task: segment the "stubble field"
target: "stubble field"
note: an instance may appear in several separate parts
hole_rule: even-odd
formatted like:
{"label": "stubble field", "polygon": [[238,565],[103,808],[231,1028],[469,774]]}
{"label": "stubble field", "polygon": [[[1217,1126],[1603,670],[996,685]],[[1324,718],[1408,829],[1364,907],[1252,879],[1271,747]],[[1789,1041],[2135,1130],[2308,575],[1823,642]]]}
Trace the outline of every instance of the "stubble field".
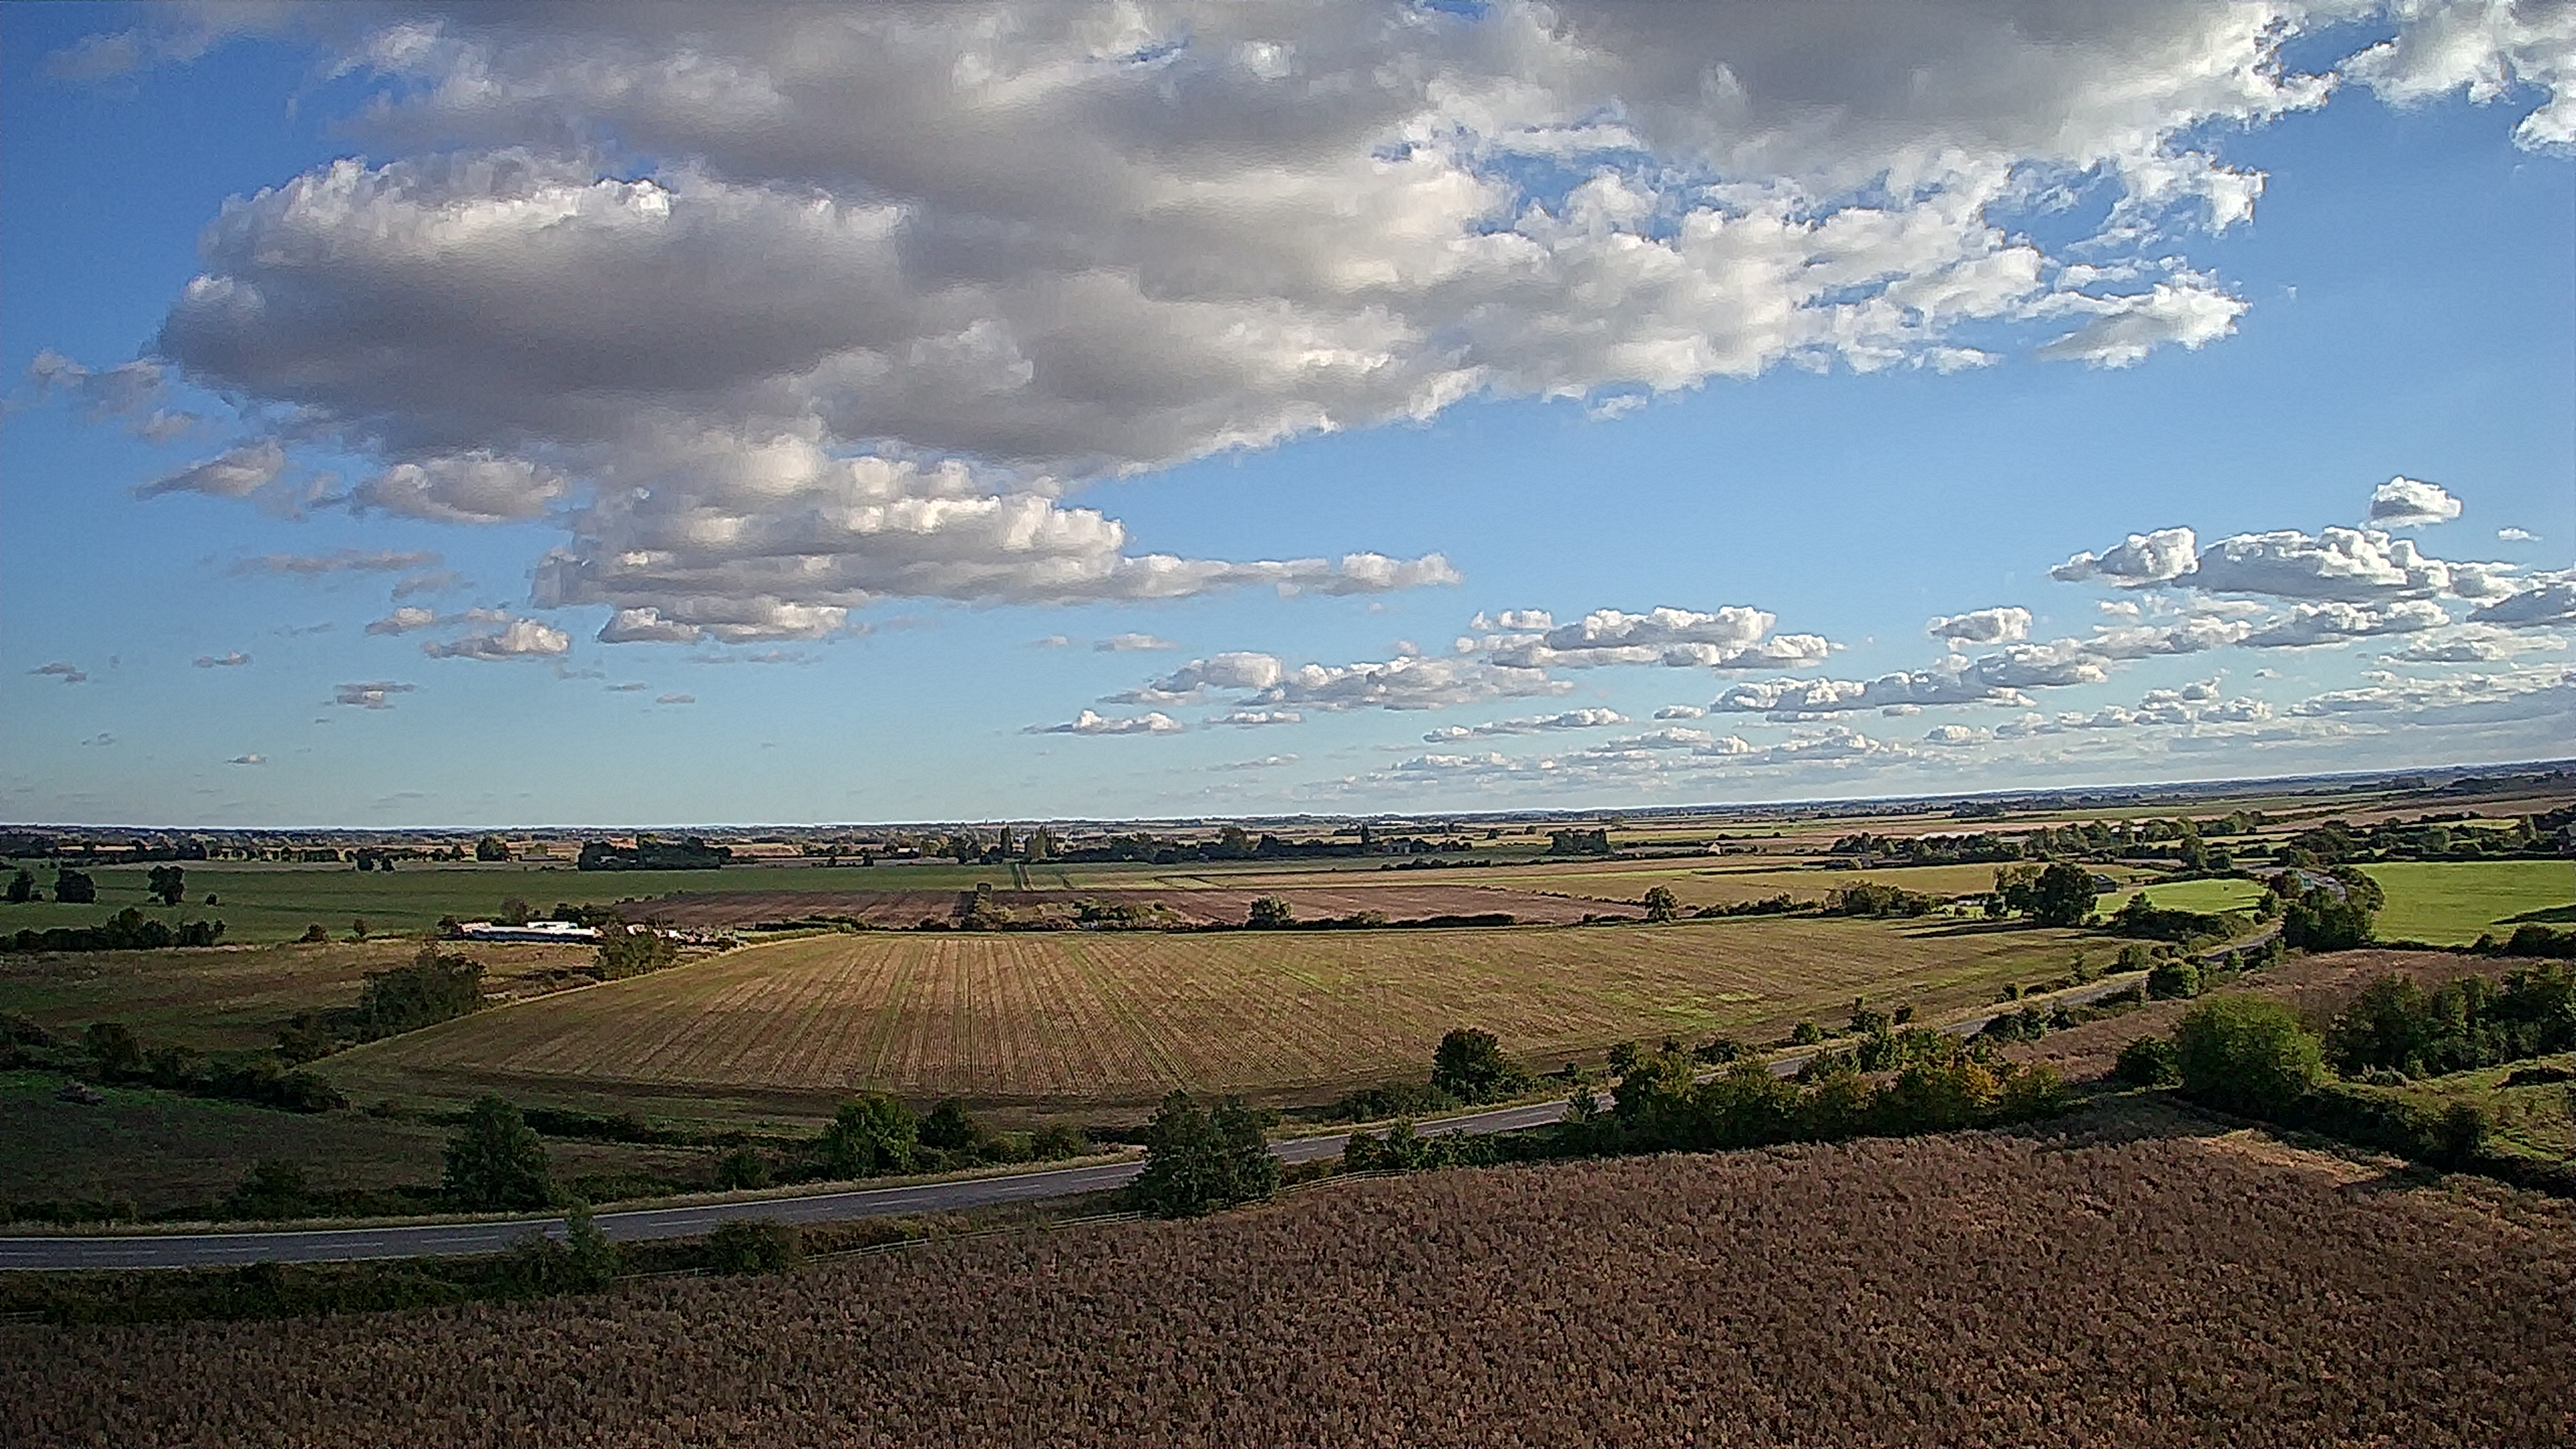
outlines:
{"label": "stubble field", "polygon": [[595,1298],[280,1322],[97,1329],[0,1328],[0,1437],[14,1444],[887,1444],[1591,1443],[2558,1444],[2576,1434],[2576,1366],[2564,1334],[2576,1301],[2576,1215],[2567,1203],[2456,1179],[2430,1185],[2171,1113],[2135,1110],[2041,1134],[1979,1134],[1416,1176],[1340,1186],[1202,1223],[1140,1223],[818,1264],[777,1277],[636,1283]]}
{"label": "stubble field", "polygon": [[1834,1020],[1855,995],[1932,1012],[1992,999],[1998,985],[2059,974],[2080,947],[2075,933],[1929,922],[1754,918],[1670,926],[1164,935],[1159,933],[872,933],[823,935],[739,950],[678,968],[479,1014],[334,1057],[328,1075],[352,1092],[635,1088],[669,1096],[690,1084],[831,1094],[864,1087],[990,1103],[1149,1101],[1174,1087],[1290,1098],[1423,1071],[1440,1035],[1460,1025],[1488,1029],[1541,1070],[1623,1039],[1772,1034],[1807,1016]]}

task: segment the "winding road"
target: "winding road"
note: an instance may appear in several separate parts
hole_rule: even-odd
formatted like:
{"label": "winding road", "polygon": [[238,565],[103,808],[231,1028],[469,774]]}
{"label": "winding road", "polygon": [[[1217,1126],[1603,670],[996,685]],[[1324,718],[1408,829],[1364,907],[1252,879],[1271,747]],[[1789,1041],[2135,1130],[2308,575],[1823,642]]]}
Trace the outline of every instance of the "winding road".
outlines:
{"label": "winding road", "polygon": [[[168,1269],[241,1265],[256,1262],[327,1262],[494,1254],[535,1233],[561,1237],[565,1221],[557,1215],[499,1220],[310,1229],[107,1235],[75,1233],[0,1238],[0,1270]],[[641,1241],[702,1236],[728,1220],[765,1219],[797,1225],[996,1206],[1086,1194],[1121,1187],[1143,1171],[1140,1157],[1108,1163],[916,1184],[597,1213],[595,1222],[611,1241]],[[1566,1105],[1559,1100],[1502,1107],[1420,1122],[1422,1135],[1507,1133],[1563,1120]],[[1351,1133],[1281,1138],[1270,1149],[1283,1163],[1298,1164],[1339,1157]],[[2087,1003],[2137,983],[2133,973],[2032,999],[2054,1005]],[[1998,1013],[1990,1012],[1944,1024],[1941,1031],[1973,1035]],[[1803,1054],[1769,1063],[1777,1075],[1793,1075],[1809,1058]]]}

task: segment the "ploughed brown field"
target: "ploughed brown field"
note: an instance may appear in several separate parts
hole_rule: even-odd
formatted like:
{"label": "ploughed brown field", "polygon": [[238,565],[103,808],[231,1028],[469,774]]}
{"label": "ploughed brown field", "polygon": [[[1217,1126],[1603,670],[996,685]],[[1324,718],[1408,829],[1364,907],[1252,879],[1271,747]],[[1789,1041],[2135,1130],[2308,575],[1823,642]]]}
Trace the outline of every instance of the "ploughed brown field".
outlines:
{"label": "ploughed brown field", "polygon": [[859,1087],[991,1103],[1149,1102],[1171,1089],[1241,1091],[1281,1099],[1332,1095],[1362,1081],[1421,1077],[1442,1034],[1458,1026],[1484,1027],[1542,1071],[1626,1039],[1776,1036],[1802,1017],[1837,1019],[1856,995],[1933,1012],[1992,1001],[2000,984],[2058,975],[2083,943],[2076,933],[1955,923],[1764,917],[1662,926],[1216,933],[1106,932],[868,932],[821,935],[744,948],[648,975],[488,1011],[332,1056],[322,1069],[352,1095],[601,1092],[648,1095],[806,1093],[814,1110]]}
{"label": "ploughed brown field", "polygon": [[[1254,899],[1275,894],[1288,902],[1296,919],[1312,921],[1374,910],[1394,919],[1509,913],[1522,922],[1572,924],[1589,913],[1633,917],[1642,913],[1622,903],[1521,890],[1464,885],[1382,885],[1363,883],[1314,886],[1210,885],[1204,888],[993,890],[993,903],[1012,912],[1070,916],[1079,902],[1163,909],[1162,919],[1182,925],[1242,924]],[[735,926],[810,918],[846,917],[888,927],[910,927],[925,919],[950,920],[959,902],[959,891],[895,890],[891,891],[682,893],[622,903],[630,916],[659,918],[683,926]]]}
{"label": "ploughed brown field", "polygon": [[1417,1176],[1336,1185],[1204,1222],[1119,1225],[816,1264],[773,1277],[636,1282],[591,1298],[284,1322],[0,1331],[0,1439],[15,1445],[98,1444],[1756,1444],[2557,1444],[2576,1436],[2576,1360],[2566,1336],[2576,1297],[2576,1209],[2464,1178],[2427,1185],[2155,1108],[2029,1134],[1980,1134]]}

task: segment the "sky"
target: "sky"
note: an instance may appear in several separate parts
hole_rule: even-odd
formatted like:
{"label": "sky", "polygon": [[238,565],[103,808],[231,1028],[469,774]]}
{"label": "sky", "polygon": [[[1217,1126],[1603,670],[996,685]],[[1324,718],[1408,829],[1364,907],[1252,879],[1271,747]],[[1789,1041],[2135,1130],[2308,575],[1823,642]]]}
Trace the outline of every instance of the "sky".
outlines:
{"label": "sky", "polygon": [[2576,728],[2576,5],[1934,1],[1806,5],[0,6],[0,820],[184,827],[614,825],[1587,809],[2155,782],[2560,758]]}

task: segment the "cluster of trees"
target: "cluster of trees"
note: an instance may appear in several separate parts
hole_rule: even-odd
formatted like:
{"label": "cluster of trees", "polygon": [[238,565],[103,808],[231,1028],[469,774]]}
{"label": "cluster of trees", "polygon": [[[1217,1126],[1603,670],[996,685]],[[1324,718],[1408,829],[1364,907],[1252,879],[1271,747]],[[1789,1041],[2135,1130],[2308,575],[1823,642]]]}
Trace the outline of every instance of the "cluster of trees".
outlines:
{"label": "cluster of trees", "polygon": [[2500,984],[2479,976],[2464,976],[2427,991],[2411,977],[2391,973],[2374,979],[2330,1025],[2323,1038],[2323,1059],[2345,1076],[2366,1078],[2381,1072],[2422,1078],[2576,1048],[2576,971],[2552,964],[2511,971]]}
{"label": "cluster of trees", "polygon": [[2576,929],[2557,929],[2534,921],[2517,926],[2505,942],[2498,944],[2490,934],[2482,933],[2472,949],[2482,954],[2576,959]]}
{"label": "cluster of trees", "polygon": [[207,1098],[238,1101],[293,1112],[317,1113],[346,1107],[346,1099],[326,1082],[310,1073],[293,1070],[275,1053],[208,1055],[180,1044],[147,1045],[129,1026],[118,1021],[90,1023],[80,1038],[76,1056],[51,1055],[51,1065],[86,1069],[94,1078],[107,1083],[145,1085]]}
{"label": "cluster of trees", "polygon": [[300,1064],[321,1058],[354,1043],[372,1041],[434,1025],[481,1009],[486,1003],[482,990],[485,966],[470,957],[441,952],[435,944],[424,944],[409,963],[366,974],[354,1006],[298,1013],[278,1036],[277,1053],[290,1063]]}
{"label": "cluster of trees", "polygon": [[1828,854],[1869,858],[1892,864],[1919,865],[2003,862],[2022,860],[2025,851],[2019,842],[1991,832],[1951,835],[1890,836],[1862,832],[1840,837],[1828,848]]}
{"label": "cluster of trees", "polygon": [[22,930],[0,938],[0,950],[15,952],[79,952],[213,946],[220,940],[226,927],[222,921],[187,921],[173,925],[145,917],[139,909],[126,908],[99,925]]}
{"label": "cluster of trees", "polygon": [[2063,927],[2081,925],[2090,915],[2101,888],[2090,871],[2070,861],[2055,861],[2044,866],[2027,864],[1998,870],[1987,906],[1988,915],[2021,914],[2041,925]]}
{"label": "cluster of trees", "polygon": [[628,926],[615,919],[598,925],[601,935],[596,951],[596,967],[602,979],[612,980],[649,973],[676,963],[679,957],[678,945],[660,930],[649,926]]}
{"label": "cluster of trees", "polygon": [[1827,914],[1862,917],[1919,917],[1938,909],[1942,903],[1938,897],[1875,881],[1862,881],[1830,890],[1823,906]]}
{"label": "cluster of trees", "polygon": [[1199,1216],[1221,1208],[1271,1197],[1280,1182],[1280,1162],[1270,1153],[1267,1132],[1273,1115],[1247,1106],[1238,1098],[1224,1097],[1205,1110],[1185,1092],[1174,1091],[1161,1102],[1145,1131],[1146,1165],[1128,1191],[1141,1211],[1168,1218]]}
{"label": "cluster of trees", "polygon": [[730,847],[710,845],[700,837],[690,836],[674,843],[647,836],[638,836],[633,847],[618,847],[604,841],[587,841],[582,847],[576,861],[577,868],[584,871],[714,869],[723,866],[733,858]]}
{"label": "cluster of trees", "polygon": [[2147,891],[2142,888],[2104,922],[2104,928],[2121,937],[2181,943],[2204,938],[2224,938],[2235,934],[2237,923],[2226,915],[2154,906]]}
{"label": "cluster of trees", "polygon": [[[57,864],[52,897],[57,902],[72,904],[87,904],[96,902],[96,886],[94,878],[84,871]],[[16,869],[5,889],[5,900],[11,904],[23,904],[44,899],[34,877],[26,868]]]}
{"label": "cluster of trees", "polygon": [[1566,829],[1549,831],[1549,845],[1548,854],[1560,856],[1594,856],[1611,854],[1613,850],[1606,829]]}
{"label": "cluster of trees", "polygon": [[1740,1061],[1706,1082],[1695,1081],[1697,1058],[1669,1050],[1638,1060],[1618,1079],[1608,1111],[1600,1110],[1588,1089],[1576,1092],[1567,1131],[1585,1150],[1601,1152],[1720,1149],[1796,1141],[1955,1130],[2047,1115],[2062,1109],[2066,1092],[2054,1069],[2044,1064],[2006,1065],[1990,1044],[1961,1042],[1940,1033],[1908,1031],[1884,1036],[1874,1051],[1895,1076],[1883,1082],[1872,1079],[1855,1054],[1833,1053],[1810,1062],[1798,1080],[1782,1079],[1757,1061]]}
{"label": "cluster of trees", "polygon": [[[2384,902],[2384,892],[2375,880],[2356,869],[2337,867],[2326,880],[2312,880],[2300,871],[2285,872],[2273,878],[2267,895],[2277,898],[2284,943],[2293,948],[2324,952],[2351,949],[2371,942],[2374,932],[2373,915]],[[2266,913],[2273,908],[2267,899]]]}
{"label": "cluster of trees", "polygon": [[2332,818],[2292,836],[2275,855],[2282,865],[2331,865],[2390,860],[2447,860],[2553,856],[2563,854],[2556,841],[2557,811],[2548,815],[2513,817],[2472,826],[2465,823],[2477,818],[2466,811],[2443,815],[2426,814],[2411,822],[2385,820],[2362,825]]}

